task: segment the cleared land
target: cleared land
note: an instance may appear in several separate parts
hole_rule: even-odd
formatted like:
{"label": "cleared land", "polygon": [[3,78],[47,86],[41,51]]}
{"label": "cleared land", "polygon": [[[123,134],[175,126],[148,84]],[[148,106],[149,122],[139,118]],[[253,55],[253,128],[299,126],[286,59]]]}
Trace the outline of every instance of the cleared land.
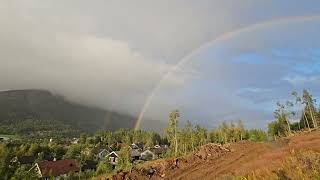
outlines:
{"label": "cleared land", "polygon": [[224,179],[231,176],[239,176],[249,174],[255,171],[275,170],[279,168],[284,159],[292,152],[311,150],[318,152],[320,152],[320,131],[315,131],[311,132],[302,132],[287,138],[283,138],[273,142],[253,142],[245,141],[232,144],[227,147],[223,147],[215,144],[208,144],[200,148],[198,152],[182,157],[165,160],[159,160],[145,163],[142,169],[134,169],[128,173],[121,172],[116,176],[114,176],[114,179],[120,179],[124,178],[133,179],[181,179],[185,180],[194,179]]}

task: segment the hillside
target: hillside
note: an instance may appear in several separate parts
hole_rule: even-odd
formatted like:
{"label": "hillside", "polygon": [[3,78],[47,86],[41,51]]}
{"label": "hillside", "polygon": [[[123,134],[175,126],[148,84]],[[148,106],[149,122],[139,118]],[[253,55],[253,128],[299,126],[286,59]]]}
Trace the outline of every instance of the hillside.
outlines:
{"label": "hillside", "polygon": [[[264,178],[271,179],[277,179],[277,177],[286,177],[287,173],[283,168],[288,170],[295,175],[295,170],[292,171],[293,166],[298,166],[299,162],[302,161],[302,166],[311,171],[312,160],[314,159],[318,167],[320,167],[320,131],[315,131],[311,132],[303,132],[287,138],[283,138],[272,142],[256,142],[244,141],[232,144],[226,147],[215,144],[209,144],[202,146],[198,152],[182,157],[165,160],[158,160],[145,163],[141,169],[134,169],[129,173],[122,172],[113,177],[116,179],[120,179],[124,177],[131,179],[204,179],[231,179],[235,177],[241,177],[254,174],[258,179]],[[303,151],[303,156],[296,156],[292,154],[298,154]],[[289,159],[289,164],[283,164]],[[309,153],[310,150],[318,154]],[[304,172],[300,169],[302,174]],[[316,172],[320,176],[319,172]]]}
{"label": "hillside", "polygon": [[36,130],[42,129],[38,126],[44,127],[44,129],[48,129],[52,128],[57,130],[66,128],[83,131],[92,132],[96,131],[97,129],[114,130],[120,128],[132,128],[135,118],[129,116],[92,107],[82,105],[70,102],[61,96],[52,94],[51,92],[43,90],[13,90],[11,91],[6,91],[0,92],[0,113],[1,133],[10,133],[14,132],[21,133],[31,133]]}

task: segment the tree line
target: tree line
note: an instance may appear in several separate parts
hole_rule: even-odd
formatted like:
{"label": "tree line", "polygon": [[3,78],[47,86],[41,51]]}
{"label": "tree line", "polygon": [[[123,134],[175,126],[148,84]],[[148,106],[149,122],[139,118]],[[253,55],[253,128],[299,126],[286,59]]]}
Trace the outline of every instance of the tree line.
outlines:
{"label": "tree line", "polygon": [[283,103],[281,102],[277,102],[276,107],[274,114],[276,120],[268,124],[268,131],[269,135],[275,139],[282,136],[290,136],[294,132],[304,130],[312,131],[311,130],[318,127],[320,123],[320,109],[316,107],[316,99],[311,95],[309,91],[305,89],[301,94],[295,91],[291,92],[292,100],[288,100]]}
{"label": "tree line", "polygon": [[264,141],[268,140],[267,133],[261,129],[245,129],[245,128],[241,120],[234,122],[226,123],[228,122],[223,122],[216,128],[209,130],[199,125],[194,125],[188,120],[184,127],[180,127],[179,124],[180,113],[178,109],[170,112],[169,118],[169,122],[168,126],[165,130],[165,137],[168,141],[170,145],[170,153],[174,156],[183,155],[196,150],[201,146],[210,142],[223,144],[237,142],[243,140],[260,141]]}

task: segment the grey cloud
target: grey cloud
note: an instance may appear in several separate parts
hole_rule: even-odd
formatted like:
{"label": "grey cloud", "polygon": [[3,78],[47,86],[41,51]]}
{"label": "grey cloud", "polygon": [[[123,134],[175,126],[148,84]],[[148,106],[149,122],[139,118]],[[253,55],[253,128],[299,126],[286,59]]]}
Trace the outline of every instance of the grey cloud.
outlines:
{"label": "grey cloud", "polygon": [[[11,89],[38,88],[51,90],[64,95],[71,100],[108,109],[129,113],[135,115],[139,112],[145,100],[166,71],[180,59],[205,43],[226,32],[252,24],[283,16],[298,15],[304,15],[315,12],[317,6],[296,1],[297,5],[291,11],[287,6],[288,1],[279,3],[261,2],[250,0],[239,2],[235,0],[219,1],[206,0],[202,1],[165,0],[161,1],[140,0],[134,1],[130,0],[88,1],[83,0],[65,1],[42,0],[18,1],[0,1],[0,90]],[[265,82],[271,82],[284,74],[279,68],[268,66],[263,69],[255,70],[256,66],[231,66],[223,60],[236,55],[244,51],[274,46],[279,41],[274,42],[278,37],[260,39],[261,35],[252,33],[237,41],[237,38],[229,44],[230,49],[220,55],[219,60],[204,67],[202,63],[174,74],[172,78],[168,79],[157,98],[156,97],[147,117],[166,120],[167,110],[176,106],[187,109],[196,108],[199,104],[198,112],[204,111],[210,117],[216,113],[221,114],[238,111],[239,107],[235,105],[225,96],[232,93],[232,89],[244,86],[256,85],[260,87],[269,86],[262,82],[256,82],[261,76],[253,77],[244,73],[249,70],[253,73],[267,72],[271,69],[275,71]],[[212,86],[224,86],[224,90],[219,90],[219,94],[214,94],[210,100],[217,102],[225,102],[220,104],[211,103],[198,93],[211,95],[207,92],[195,92],[191,89],[184,91],[192,80],[203,79],[198,85],[200,89],[206,83],[211,82],[208,77],[213,81]],[[203,103],[219,111],[211,112],[207,109],[201,110]],[[180,96],[173,98],[172,93],[181,91]],[[227,112],[223,112],[224,107],[232,107]],[[198,68],[210,75],[203,75]],[[242,46],[248,39],[252,40],[244,46]],[[298,37],[301,42],[304,37]],[[241,78],[246,79],[245,83]],[[312,34],[312,29],[308,33]]]}

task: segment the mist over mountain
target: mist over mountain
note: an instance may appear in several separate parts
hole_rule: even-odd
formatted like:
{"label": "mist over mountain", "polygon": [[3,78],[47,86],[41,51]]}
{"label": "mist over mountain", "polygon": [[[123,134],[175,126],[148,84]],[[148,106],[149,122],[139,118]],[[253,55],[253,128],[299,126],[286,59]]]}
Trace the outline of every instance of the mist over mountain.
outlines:
{"label": "mist over mountain", "polygon": [[[143,113],[141,129],[147,129],[147,126],[157,127],[156,122],[167,123],[169,111],[179,109],[183,115],[182,121],[190,120],[205,126],[215,126],[221,122],[241,119],[250,127],[264,127],[272,119],[276,101],[287,99],[292,90],[301,91],[306,87],[313,92],[315,97],[320,97],[319,65],[320,49],[319,37],[320,22],[319,1],[309,1],[285,0],[277,3],[248,0],[241,2],[235,0],[227,1],[208,0],[192,2],[176,0],[151,1],[147,0],[129,1],[117,1],[113,0],[97,1],[72,0],[70,1],[30,0],[26,2],[12,0],[0,2],[0,91],[12,89],[45,89],[63,96],[73,102],[130,115],[136,117]],[[158,120],[149,122],[150,118]],[[294,3],[294,7],[287,6]]]}
{"label": "mist over mountain", "polygon": [[[9,91],[4,91],[0,92],[0,120],[1,126],[9,126],[13,124],[17,126],[21,123],[38,121],[52,122],[53,126],[60,124],[67,125],[69,128],[76,129],[87,132],[93,132],[98,129],[113,130],[120,128],[133,128],[135,117],[115,112],[87,106],[71,102],[66,99],[62,96],[54,94],[46,90],[11,90]],[[27,128],[35,128],[27,126],[22,130],[28,132]]]}

